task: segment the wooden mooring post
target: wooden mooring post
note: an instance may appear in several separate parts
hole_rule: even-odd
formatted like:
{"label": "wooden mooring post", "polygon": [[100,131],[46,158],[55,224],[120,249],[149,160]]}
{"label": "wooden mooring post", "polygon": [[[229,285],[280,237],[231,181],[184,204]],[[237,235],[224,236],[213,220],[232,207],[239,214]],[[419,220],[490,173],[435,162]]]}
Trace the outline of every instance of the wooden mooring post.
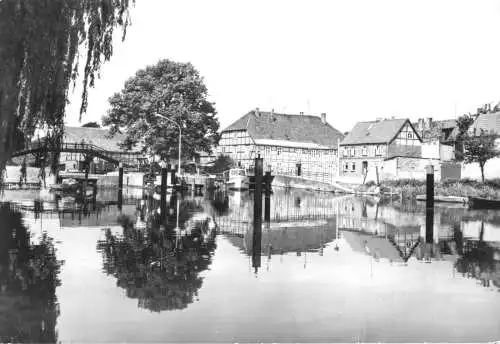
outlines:
{"label": "wooden mooring post", "polygon": [[118,201],[117,199],[118,204],[118,208],[121,212],[123,200],[123,180],[124,170],[123,163],[119,163],[118,173],[119,171],[118,178]]}
{"label": "wooden mooring post", "polygon": [[426,168],[426,231],[425,240],[426,244],[432,244],[433,240],[433,236],[434,212],[434,168],[430,163]]}
{"label": "wooden mooring post", "polygon": [[166,163],[162,162],[161,166],[161,170],[160,174],[161,178],[160,193],[160,209],[162,216],[162,223],[166,217],[166,207],[167,209],[166,201],[167,187],[168,167]]}
{"label": "wooden mooring post", "polygon": [[267,223],[271,222],[270,221],[270,207],[271,199],[270,201],[271,191],[271,171],[266,171],[265,178],[265,196],[264,217],[264,221]]}
{"label": "wooden mooring post", "polygon": [[252,239],[252,265],[254,270],[256,274],[261,265],[261,251],[262,229],[262,188],[263,166],[263,159],[258,156],[255,160],[255,179],[254,202],[253,236]]}

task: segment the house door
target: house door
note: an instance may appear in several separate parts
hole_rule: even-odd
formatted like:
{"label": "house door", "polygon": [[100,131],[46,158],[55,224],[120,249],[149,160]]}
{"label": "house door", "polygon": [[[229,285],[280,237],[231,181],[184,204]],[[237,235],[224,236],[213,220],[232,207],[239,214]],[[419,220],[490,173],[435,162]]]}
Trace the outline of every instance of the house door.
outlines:
{"label": "house door", "polygon": [[362,171],[363,175],[366,175],[367,173],[368,167],[368,163],[367,161],[363,161],[362,164]]}

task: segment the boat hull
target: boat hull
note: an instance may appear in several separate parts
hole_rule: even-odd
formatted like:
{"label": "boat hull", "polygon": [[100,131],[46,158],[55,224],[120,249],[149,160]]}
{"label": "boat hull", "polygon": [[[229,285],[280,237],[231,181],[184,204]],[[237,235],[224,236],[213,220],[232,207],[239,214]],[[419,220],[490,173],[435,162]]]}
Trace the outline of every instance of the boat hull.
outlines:
{"label": "boat hull", "polygon": [[227,185],[228,189],[233,190],[248,190],[249,188],[249,181],[247,177],[235,177],[230,179],[227,183]]}
{"label": "boat hull", "polygon": [[469,197],[469,208],[474,209],[495,209],[500,210],[500,200],[494,199],[488,199],[476,197]]}

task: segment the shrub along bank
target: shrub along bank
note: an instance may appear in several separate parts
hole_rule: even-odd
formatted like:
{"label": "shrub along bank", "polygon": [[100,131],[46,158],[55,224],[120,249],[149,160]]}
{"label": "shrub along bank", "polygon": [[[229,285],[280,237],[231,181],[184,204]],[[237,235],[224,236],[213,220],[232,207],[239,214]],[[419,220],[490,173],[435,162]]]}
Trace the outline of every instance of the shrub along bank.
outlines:
{"label": "shrub along bank", "polygon": [[[500,178],[487,180],[484,183],[479,181],[467,179],[456,181],[435,182],[435,195],[445,196],[474,197],[479,197],[500,199]],[[415,195],[426,194],[426,182],[424,181],[409,179],[403,179],[392,181],[382,181],[379,187],[381,193],[389,193],[402,194],[402,198],[415,198]],[[356,191],[361,192],[373,192],[378,191],[375,183],[370,182],[366,184],[359,186]]]}

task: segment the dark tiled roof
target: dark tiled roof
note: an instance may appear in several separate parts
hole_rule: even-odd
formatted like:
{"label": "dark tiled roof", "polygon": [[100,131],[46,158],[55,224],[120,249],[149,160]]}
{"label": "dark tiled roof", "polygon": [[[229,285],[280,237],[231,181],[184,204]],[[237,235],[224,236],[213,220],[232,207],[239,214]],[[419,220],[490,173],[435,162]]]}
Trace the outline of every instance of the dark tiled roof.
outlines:
{"label": "dark tiled roof", "polygon": [[387,143],[391,141],[408,120],[406,119],[384,119],[386,120],[363,122],[358,122],[341,143],[341,145],[358,144],[364,144]]}
{"label": "dark tiled roof", "polygon": [[442,120],[434,121],[433,124],[437,125],[435,126],[441,129],[448,129],[455,128],[457,125],[456,119],[449,119],[445,120]]}
{"label": "dark tiled roof", "polygon": [[497,113],[480,114],[475,121],[471,126],[469,130],[473,133],[475,128],[477,134],[482,130],[489,134],[500,135],[500,112],[495,112]]}
{"label": "dark tiled roof", "polygon": [[[119,144],[123,143],[125,139],[125,134],[117,133],[112,137],[110,137],[108,129],[82,127],[65,127],[63,143],[81,143],[82,139],[86,143],[93,144],[104,150],[113,151],[124,151],[124,149],[120,148]],[[130,150],[132,152],[137,152],[141,150],[137,145]]]}
{"label": "dark tiled roof", "polygon": [[251,137],[255,140],[273,140],[299,142],[316,144],[333,148],[337,148],[337,140],[343,138],[343,134],[329,124],[323,124],[321,118],[316,116],[281,114],[269,112],[259,112],[251,111],[223,130],[224,131],[247,130]]}
{"label": "dark tiled roof", "polygon": [[440,130],[445,130],[447,129],[452,131],[445,137],[443,137],[444,142],[445,141],[452,141],[456,140],[456,138],[459,132],[459,128],[458,128],[456,119],[450,119],[446,120],[443,120],[434,122],[437,128],[442,129]]}

